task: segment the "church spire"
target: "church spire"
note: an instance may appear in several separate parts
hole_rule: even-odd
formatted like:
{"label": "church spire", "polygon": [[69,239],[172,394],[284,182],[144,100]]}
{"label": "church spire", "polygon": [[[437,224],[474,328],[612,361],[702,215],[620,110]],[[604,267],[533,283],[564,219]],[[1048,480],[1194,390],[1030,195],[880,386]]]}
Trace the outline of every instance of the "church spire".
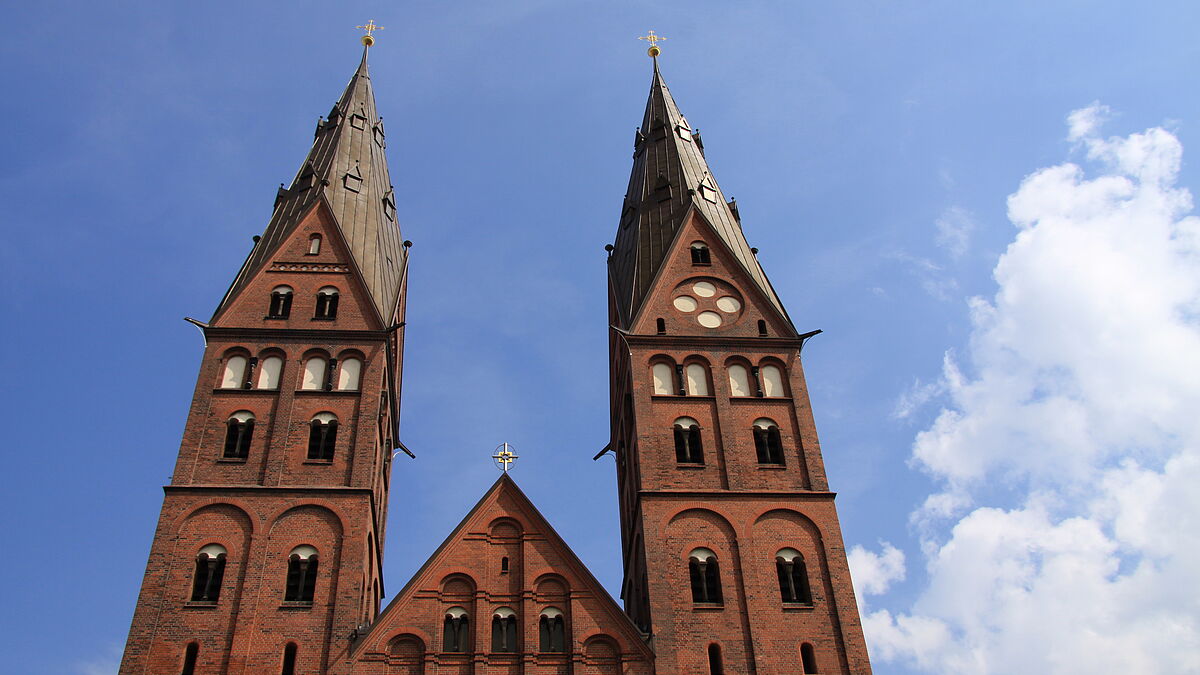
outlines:
{"label": "church spire", "polygon": [[742,232],[735,205],[727,202],[706,162],[700,137],[679,110],[661,74],[657,57],[661,50],[653,43],[648,53],[653,59],[653,77],[643,121],[635,136],[634,162],[609,265],[610,279],[620,327],[628,328],[635,318],[678,231],[693,210],[710,226],[767,301],[787,320],[787,314],[756,259]]}
{"label": "church spire", "polygon": [[271,259],[273,254],[302,220],[321,203],[327,208],[345,241],[358,275],[369,292],[380,322],[386,326],[394,320],[406,262],[406,253],[396,218],[396,199],[390,179],[385,155],[386,141],[383,122],[378,115],[367,60],[369,35],[364,37],[362,58],[343,93],[328,115],[318,122],[312,147],[290,186],[279,190],[272,216],[263,235],[249,256],[214,315],[216,320],[246,285]]}

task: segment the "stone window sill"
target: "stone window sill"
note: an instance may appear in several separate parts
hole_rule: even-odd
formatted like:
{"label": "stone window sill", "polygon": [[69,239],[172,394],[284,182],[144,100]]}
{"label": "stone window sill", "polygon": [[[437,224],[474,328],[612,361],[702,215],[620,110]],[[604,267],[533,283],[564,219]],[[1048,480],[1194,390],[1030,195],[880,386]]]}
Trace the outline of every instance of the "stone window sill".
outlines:
{"label": "stone window sill", "polygon": [[693,611],[722,611],[724,607],[723,603],[709,603],[693,602]]}
{"label": "stone window sill", "polygon": [[814,603],[790,602],[783,602],[783,611],[810,611],[814,609]]}
{"label": "stone window sill", "polygon": [[312,601],[284,601],[279,608],[282,610],[307,610],[311,609],[313,605]]}
{"label": "stone window sill", "polygon": [[217,609],[217,601],[213,601],[189,601],[185,602],[184,607],[188,609],[207,610]]}
{"label": "stone window sill", "polygon": [[219,457],[216,461],[217,463],[230,464],[244,464],[247,462],[247,458],[235,457]]}
{"label": "stone window sill", "polygon": [[679,469],[694,470],[701,470],[706,468],[706,465],[702,463],[677,463],[675,467]]}
{"label": "stone window sill", "polygon": [[755,467],[759,470],[772,471],[780,471],[786,469],[786,465],[780,464],[760,464]]}
{"label": "stone window sill", "polygon": [[302,463],[306,465],[332,465],[334,460],[330,459],[305,459]]}

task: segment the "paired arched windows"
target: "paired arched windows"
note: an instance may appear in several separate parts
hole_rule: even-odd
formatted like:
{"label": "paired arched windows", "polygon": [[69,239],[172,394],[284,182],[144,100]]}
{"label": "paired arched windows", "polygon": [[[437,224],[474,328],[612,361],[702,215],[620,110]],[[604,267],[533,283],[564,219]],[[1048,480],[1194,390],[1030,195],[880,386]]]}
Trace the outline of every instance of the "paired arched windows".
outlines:
{"label": "paired arched windows", "polygon": [[501,607],[494,612],[492,620],[492,651],[499,653],[509,653],[516,652],[517,621],[516,614],[511,608]]}
{"label": "paired arched windows", "polygon": [[539,618],[539,650],[544,653],[561,653],[565,651],[565,620],[562,611],[552,606],[543,610]]}
{"label": "paired arched windows", "polygon": [[704,460],[700,428],[696,420],[689,417],[676,418],[673,429],[676,457],[678,463],[702,464]]}
{"label": "paired arched windows", "polygon": [[336,318],[338,305],[339,291],[334,287],[328,286],[320,289],[317,294],[316,301],[315,319],[325,319],[330,320]]}
{"label": "paired arched windows", "polygon": [[664,360],[653,363],[651,370],[654,395],[675,395],[706,396],[710,393],[708,377],[708,369],[704,364],[695,362],[682,366]]}
{"label": "paired arched windows", "polygon": [[277,319],[285,319],[289,317],[293,298],[293,290],[290,286],[284,285],[279,285],[272,289],[268,313],[268,318]]}
{"label": "paired arched windows", "polygon": [[730,363],[727,368],[730,393],[731,397],[786,397],[784,386],[783,373],[779,366],[771,364],[749,368],[745,365],[738,363]]}
{"label": "paired arched windows", "polygon": [[461,653],[469,651],[470,640],[469,625],[469,619],[467,611],[461,607],[453,607],[446,611],[443,627],[443,651],[451,653]]}
{"label": "paired arched windows", "polygon": [[310,432],[307,458],[311,460],[332,461],[335,449],[338,421],[334,414],[326,412],[322,412],[314,416],[310,422]]}
{"label": "paired arched windows", "polygon": [[201,548],[197,555],[190,600],[193,602],[214,603],[218,601],[221,589],[226,560],[226,549],[218,544],[210,544]]}
{"label": "paired arched windows", "polygon": [[224,446],[223,457],[229,459],[244,459],[248,456],[248,452],[252,438],[255,418],[249,411],[237,411],[228,419]]}
{"label": "paired arched windows", "polygon": [[705,548],[697,548],[690,553],[688,563],[692,598],[694,603],[722,603],[722,598],[718,561],[713,551]]}
{"label": "paired arched windows", "polygon": [[235,353],[226,357],[220,385],[221,389],[250,389],[253,383],[258,389],[279,389],[284,358],[274,355],[261,359]]}
{"label": "paired arched windows", "polygon": [[343,359],[340,364],[340,369],[338,359],[327,359],[322,356],[312,356],[306,360],[301,386],[302,390],[332,390],[336,373],[336,391],[357,391],[360,387],[361,375],[363,362],[360,358],[352,357]]}
{"label": "paired arched windows", "polygon": [[779,427],[773,420],[766,418],[758,418],[753,423],[753,435],[757,458],[760,464],[783,464],[783,457],[782,442]]}
{"label": "paired arched windows", "polygon": [[711,264],[711,256],[709,247],[703,242],[699,241],[692,243],[690,247],[691,255],[691,261],[693,265],[707,265]]}
{"label": "paired arched windows", "polygon": [[242,388],[247,385],[246,376],[248,361],[248,357],[241,355],[231,355],[226,358],[221,385],[221,389],[233,389]]}
{"label": "paired arched windows", "polygon": [[782,602],[793,603],[812,604],[812,597],[805,560],[799,551],[789,548],[783,548],[776,555],[776,564]]}
{"label": "paired arched windows", "polygon": [[312,602],[314,595],[317,576],[318,558],[317,550],[309,545],[301,545],[294,548],[289,555],[284,600],[291,602]]}

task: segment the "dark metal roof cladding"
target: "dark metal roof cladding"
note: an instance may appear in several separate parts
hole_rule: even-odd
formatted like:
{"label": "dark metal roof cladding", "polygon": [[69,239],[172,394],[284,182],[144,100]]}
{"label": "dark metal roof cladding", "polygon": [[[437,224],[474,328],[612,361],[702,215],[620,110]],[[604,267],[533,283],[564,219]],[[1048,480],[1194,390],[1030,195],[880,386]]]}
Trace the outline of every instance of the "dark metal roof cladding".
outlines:
{"label": "dark metal roof cladding", "polygon": [[752,281],[789,324],[790,320],[744,237],[739,220],[728,204],[707,164],[695,133],[677,107],[662,77],[655,58],[653,80],[642,125],[635,137],[634,163],[609,264],[610,279],[618,307],[620,328],[629,327],[648,293],[668,250],[692,207],[709,223]]}
{"label": "dark metal roof cladding", "polygon": [[318,126],[312,148],[289,188],[280,190],[272,216],[262,237],[249,256],[214,314],[214,321],[238,293],[271,258],[300,222],[321,199],[328,205],[352,255],[352,262],[372,297],[373,303],[384,326],[394,318],[406,260],[406,252],[396,218],[396,206],[385,156],[386,141],[382,121],[378,116],[364,47],[362,59],[341,97],[329,114]]}

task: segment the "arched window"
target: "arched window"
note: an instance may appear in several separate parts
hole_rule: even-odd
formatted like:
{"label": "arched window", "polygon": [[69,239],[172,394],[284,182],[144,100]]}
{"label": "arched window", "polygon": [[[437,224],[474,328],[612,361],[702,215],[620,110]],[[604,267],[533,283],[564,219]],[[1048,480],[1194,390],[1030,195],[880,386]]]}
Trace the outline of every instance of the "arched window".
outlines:
{"label": "arched window", "polygon": [[501,574],[506,574],[510,571],[510,567],[509,558],[505,556],[501,558]]}
{"label": "arched window", "polygon": [[294,548],[289,555],[284,600],[291,602],[313,602],[317,574],[318,558],[317,551],[314,547],[307,545],[301,545]]}
{"label": "arched window", "polygon": [[466,610],[461,607],[453,607],[446,611],[443,629],[443,651],[451,653],[462,653],[469,651],[469,618]]}
{"label": "arched window", "polygon": [[779,368],[773,365],[766,365],[761,367],[760,372],[761,383],[763,395],[767,397],[781,397],[786,395],[784,389],[782,374]]}
{"label": "arched window", "polygon": [[320,289],[317,294],[316,303],[315,319],[332,319],[336,318],[337,312],[339,293],[337,289],[331,286],[327,286]]}
{"label": "arched window", "polygon": [[328,365],[327,361],[323,357],[315,356],[308,359],[305,363],[302,385],[302,389],[307,390],[320,390],[325,388]]}
{"label": "arched window", "polygon": [[728,374],[731,396],[736,397],[745,397],[753,395],[750,386],[748,372],[745,366],[738,364],[732,364],[728,366]]}
{"label": "arched window", "polygon": [[321,243],[322,239],[320,234],[314,234],[310,235],[308,253],[310,255],[316,255],[320,253]]}
{"label": "arched window", "polygon": [[289,318],[293,295],[293,289],[286,285],[275,286],[272,291],[268,313],[268,318],[281,319]]}
{"label": "arched window", "polygon": [[673,431],[677,462],[703,464],[703,452],[700,429],[697,421],[689,417],[680,417],[675,420]]}
{"label": "arched window", "polygon": [[768,334],[767,324],[766,324],[765,320],[760,319],[757,321],[758,335],[761,337],[766,337]]}
{"label": "arched window", "polygon": [[563,614],[558,608],[550,607],[542,611],[539,620],[539,647],[541,652],[548,653],[561,653],[565,651],[565,622]]}
{"label": "arched window", "polygon": [[494,612],[492,622],[492,652],[509,653],[516,652],[516,635],[517,627],[516,614],[511,608],[501,607]]}
{"label": "arched window", "polygon": [[334,453],[338,423],[336,416],[331,413],[323,412],[314,416],[310,422],[310,434],[307,458],[311,460],[317,460],[332,461]]}
{"label": "arched window", "polygon": [[718,563],[715,555],[711,550],[704,548],[698,548],[689,553],[689,573],[693,603],[722,603],[722,598]]}
{"label": "arched window", "polygon": [[283,363],[283,359],[277,356],[270,356],[262,360],[257,383],[257,389],[273,390],[278,389],[280,385],[280,377]]}
{"label": "arched window", "polygon": [[666,335],[666,328],[665,319],[660,317],[656,319],[656,333],[659,335]]}
{"label": "arched window", "polygon": [[296,644],[289,642],[285,647],[281,670],[281,675],[294,675],[298,648]]}
{"label": "arched window", "polygon": [[801,647],[802,671],[803,675],[810,675],[818,673],[817,665],[813,646],[808,643],[803,643]]}
{"label": "arched window", "polygon": [[786,603],[795,603],[812,604],[812,597],[805,560],[799,551],[789,548],[783,548],[776,555],[776,563],[782,601]]}
{"label": "arched window", "polygon": [[766,418],[758,418],[753,423],[753,433],[758,463],[763,464],[783,464],[782,442],[778,426],[773,420]]}
{"label": "arched window", "polygon": [[707,265],[711,264],[711,260],[710,251],[707,245],[702,242],[698,241],[692,243],[690,248],[691,254],[691,260],[693,265]]}
{"label": "arched window", "polygon": [[720,646],[714,643],[708,646],[708,651],[709,671],[710,675],[724,675]]}
{"label": "arched window", "polygon": [[247,363],[249,362],[245,356],[237,355],[233,355],[226,359],[221,386],[224,389],[235,389],[240,388],[244,385]]}
{"label": "arched window", "polygon": [[670,395],[675,393],[674,378],[674,369],[671,364],[664,362],[658,362],[653,365],[652,370],[654,389],[654,394],[659,395]]}
{"label": "arched window", "polygon": [[235,412],[227,421],[227,430],[224,447],[223,457],[230,459],[244,459],[248,456],[248,452],[253,433],[255,417],[248,411]]}
{"label": "arched window", "polygon": [[194,675],[198,656],[198,652],[199,646],[197,642],[191,642],[186,646],[185,651],[183,666],[181,671],[181,675]]}
{"label": "arched window", "polygon": [[362,365],[362,361],[356,358],[345,358],[341,363],[337,385],[337,389],[341,391],[355,391],[359,389],[359,384]]}
{"label": "arched window", "polygon": [[707,369],[704,365],[697,363],[693,363],[686,366],[687,394],[694,396],[707,396],[709,392],[708,387]]}

